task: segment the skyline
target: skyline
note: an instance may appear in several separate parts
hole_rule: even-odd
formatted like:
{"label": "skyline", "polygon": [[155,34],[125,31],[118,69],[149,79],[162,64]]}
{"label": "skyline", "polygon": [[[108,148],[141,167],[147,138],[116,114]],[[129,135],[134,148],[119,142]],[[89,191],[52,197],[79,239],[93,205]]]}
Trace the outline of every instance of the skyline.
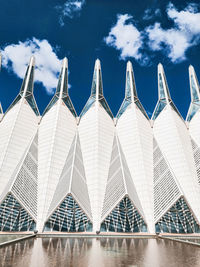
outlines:
{"label": "skyline", "polygon": [[[117,118],[122,106],[124,100],[126,96],[126,88],[124,91],[124,97],[120,106],[116,114],[113,113],[111,108],[112,116],[115,118]],[[149,119],[155,120],[153,119],[156,108],[156,104],[154,109],[151,113],[147,110],[143,111],[147,113]],[[47,102],[47,105],[42,112],[38,109],[40,116],[44,116],[46,110],[50,104],[51,102],[51,98],[48,104]],[[86,102],[79,114],[76,112],[76,108],[74,107],[76,114],[77,117],[81,117],[81,115],[84,111],[87,102]],[[3,113],[7,112],[9,109],[10,105],[12,105],[12,101],[6,110],[4,110],[3,109],[1,102],[0,103],[1,114],[3,110],[3,112]],[[65,56],[65,58],[63,58],[59,75],[61,75],[63,62],[67,61],[67,66],[68,64],[68,60]],[[188,70],[188,75],[190,76],[190,74],[192,68],[195,73],[195,70],[193,66],[191,65],[189,65]],[[163,66],[160,62],[157,67],[157,73],[159,73],[159,68],[162,68],[163,70]],[[131,61],[127,61],[126,70],[130,64],[132,68],[132,64]],[[101,65],[101,61],[97,58],[94,65],[94,70],[96,65],[98,61]],[[30,63],[32,59],[35,63],[35,58],[33,55],[30,59]],[[187,120],[187,116],[188,116],[187,113],[185,118],[182,115],[183,119]],[[52,97],[52,101],[54,99],[55,93],[53,93]],[[70,84],[68,84],[68,92],[70,89]],[[192,103],[192,97],[191,95],[191,99],[190,106]],[[133,71],[134,79],[135,81],[135,76]],[[159,96],[158,94],[158,98],[157,103],[159,100]],[[196,77],[197,81],[198,83],[198,77]],[[190,107],[189,105],[188,112],[189,112]],[[169,94],[171,94],[170,90],[169,89]],[[59,82],[59,77],[57,81],[58,82]],[[188,78],[190,84],[190,78],[189,79]],[[56,89],[58,85],[58,83],[57,82],[57,84]],[[89,100],[90,96],[90,94],[88,98]],[[104,96],[104,92],[103,90],[103,94]],[[190,87],[189,90],[191,91]],[[196,76],[196,73],[195,74]],[[25,75],[24,76],[25,78]],[[70,95],[70,92],[69,93]],[[14,102],[14,99],[13,100]]]}
{"label": "skyline", "polygon": [[197,22],[200,16],[200,6],[198,1],[161,1],[145,1],[144,3],[127,1],[125,6],[121,0],[110,3],[94,1],[87,1],[73,0],[53,2],[44,1],[36,6],[32,0],[29,8],[23,0],[15,3],[15,10],[20,3],[20,13],[11,12],[8,4],[2,2],[4,13],[0,12],[0,20],[1,24],[0,31],[1,36],[0,47],[2,55],[2,69],[0,75],[0,100],[5,111],[19,91],[24,74],[31,55],[36,56],[36,71],[34,88],[35,96],[41,115],[52,97],[56,86],[61,66],[62,59],[66,56],[69,61],[69,93],[77,113],[80,114],[90,95],[92,76],[95,61],[98,57],[101,62],[104,93],[106,99],[115,117],[124,99],[126,63],[130,60],[133,65],[138,96],[150,118],[158,100],[157,87],[157,66],[159,62],[163,64],[168,82],[170,92],[173,100],[181,114],[185,119],[190,103],[190,96],[188,68],[190,64],[194,66],[198,80],[200,71],[198,59],[200,54],[199,47],[199,39],[200,27]]}

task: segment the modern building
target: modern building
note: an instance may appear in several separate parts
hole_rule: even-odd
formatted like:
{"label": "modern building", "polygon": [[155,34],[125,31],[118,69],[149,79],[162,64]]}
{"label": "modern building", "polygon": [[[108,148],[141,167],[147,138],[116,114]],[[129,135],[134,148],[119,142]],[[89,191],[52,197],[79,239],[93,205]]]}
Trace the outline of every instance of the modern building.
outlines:
{"label": "modern building", "polygon": [[200,232],[200,89],[193,66],[189,67],[191,102],[186,121],[181,116],[171,98],[162,64],[158,64],[158,101],[151,119],[147,115],[138,97],[136,87],[132,64],[128,61],[126,72],[125,96],[118,113],[114,118],[103,93],[103,85],[100,61],[96,60],[94,70],[91,93],[87,102],[81,113],[78,117],[68,93],[68,63],[66,57],[63,62],[55,94],[42,115],[40,115],[33,93],[34,73],[34,58],[32,57],[29,64],[19,93],[13,102],[4,114],[0,104],[0,231],[26,231],[95,232],[118,232],[131,233],[144,232],[191,233]]}

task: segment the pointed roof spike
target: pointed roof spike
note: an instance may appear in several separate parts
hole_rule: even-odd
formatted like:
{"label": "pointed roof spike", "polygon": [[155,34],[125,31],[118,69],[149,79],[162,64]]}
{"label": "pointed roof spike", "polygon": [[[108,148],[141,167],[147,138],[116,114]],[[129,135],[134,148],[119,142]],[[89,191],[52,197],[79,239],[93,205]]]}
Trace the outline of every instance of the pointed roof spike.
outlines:
{"label": "pointed roof spike", "polygon": [[1,72],[2,60],[2,56],[0,52],[0,70]]}
{"label": "pointed roof spike", "polygon": [[34,76],[35,59],[34,56],[31,56],[27,69],[25,75],[24,79],[22,83],[22,85],[20,89],[20,93],[22,97],[25,97],[27,93],[32,94],[33,92]]}
{"label": "pointed roof spike", "polygon": [[68,68],[68,60],[65,56],[64,58],[63,61],[62,65],[63,63],[63,68]]}
{"label": "pointed roof spike", "polygon": [[144,109],[138,98],[135,81],[133,69],[132,64],[129,60],[127,63],[126,72],[126,78],[125,93],[125,97],[117,114],[117,119],[119,119],[124,112],[125,112],[127,108],[131,103],[135,103],[135,104],[137,107],[143,114],[147,119],[148,121],[149,119],[149,118]]}
{"label": "pointed roof spike", "polygon": [[34,81],[34,75],[35,59],[33,55],[30,59],[30,61],[26,71],[25,76],[23,80],[21,88],[19,93],[15,99],[12,103],[7,110],[5,114],[16,104],[22,99],[25,99],[33,110],[37,117],[38,116],[40,115],[33,93]]}
{"label": "pointed roof spike", "polygon": [[61,99],[69,109],[75,118],[77,115],[73,105],[70,98],[68,94],[68,59],[65,57],[62,62],[62,66],[58,80],[58,82],[55,94],[46,108],[43,113],[43,116],[50,110],[52,106],[54,106],[58,100],[59,99]]}
{"label": "pointed roof spike", "polygon": [[189,68],[189,72],[191,70],[194,70],[194,68],[190,63],[188,70]]}
{"label": "pointed roof spike", "polygon": [[200,89],[197,77],[193,66],[191,64],[189,67],[189,75],[190,85],[191,101],[193,102],[200,101]]}
{"label": "pointed roof spike", "polygon": [[31,56],[30,60],[29,65],[35,66],[35,57],[33,56]]}
{"label": "pointed roof spike", "polygon": [[99,101],[99,102],[104,109],[105,109],[109,116],[113,119],[113,115],[104,97],[103,92],[102,74],[101,71],[101,64],[99,59],[96,59],[94,69],[92,84],[91,90],[91,94],[89,98],[80,115],[80,118],[87,112],[94,103]]}
{"label": "pointed roof spike", "polygon": [[168,103],[171,98],[169,91],[169,90],[165,74],[163,66],[160,62],[158,65],[158,92],[160,101],[162,99],[166,99],[166,100]]}
{"label": "pointed roof spike", "polygon": [[191,64],[189,67],[189,77],[190,87],[191,101],[190,105],[186,119],[186,121],[188,121],[189,122],[200,109],[200,89],[197,77],[193,66]]}
{"label": "pointed roof spike", "polygon": [[182,119],[183,119],[173,102],[171,98],[167,82],[165,74],[164,69],[161,63],[159,63],[158,66],[158,101],[153,113],[151,120],[154,121],[165,108],[168,105],[170,105],[173,109],[180,117]]}
{"label": "pointed roof spike", "polygon": [[61,70],[59,76],[58,82],[56,90],[55,95],[60,98],[66,97],[68,94],[68,61],[66,57],[65,57],[62,62],[62,65]]}
{"label": "pointed roof spike", "polygon": [[3,109],[0,101],[0,114],[3,114]]}
{"label": "pointed roof spike", "polygon": [[95,62],[95,68],[97,69],[101,68],[101,63],[99,59],[97,58]]}
{"label": "pointed roof spike", "polygon": [[103,97],[103,88],[102,79],[101,68],[101,64],[99,59],[96,59],[95,64],[93,78],[91,92],[91,96],[95,97],[96,101],[97,101]]}
{"label": "pointed roof spike", "polygon": [[68,61],[66,57],[63,60],[62,64],[61,75],[61,85],[60,96],[58,97],[62,98],[67,96],[68,94]]}
{"label": "pointed roof spike", "polygon": [[134,102],[134,98],[138,98],[136,88],[134,74],[132,64],[129,60],[127,63],[126,74],[126,83],[125,94],[125,98],[131,98],[131,101]]}

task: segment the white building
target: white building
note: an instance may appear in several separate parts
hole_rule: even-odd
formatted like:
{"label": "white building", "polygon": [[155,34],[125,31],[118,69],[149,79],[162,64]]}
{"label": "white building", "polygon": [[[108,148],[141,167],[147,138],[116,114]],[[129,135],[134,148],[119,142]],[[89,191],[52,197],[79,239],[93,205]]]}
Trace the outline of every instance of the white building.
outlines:
{"label": "white building", "polygon": [[41,117],[33,95],[34,65],[34,58],[32,57],[19,93],[11,105],[4,114],[0,104],[0,231],[30,231],[34,230],[45,231],[78,232],[150,232],[190,233],[199,232],[200,218],[200,112],[200,90],[194,69],[190,66],[189,70],[191,94],[191,102],[186,121],[180,115],[171,98],[162,65],[158,64],[158,91],[159,99],[151,120],[150,120],[138,98],[132,66],[130,62],[127,63],[125,92],[125,98],[115,119],[103,95],[103,85],[100,61],[96,59],[92,83],[91,94],[79,117],[78,117],[68,94],[68,63],[66,57],[63,62],[55,94]]}

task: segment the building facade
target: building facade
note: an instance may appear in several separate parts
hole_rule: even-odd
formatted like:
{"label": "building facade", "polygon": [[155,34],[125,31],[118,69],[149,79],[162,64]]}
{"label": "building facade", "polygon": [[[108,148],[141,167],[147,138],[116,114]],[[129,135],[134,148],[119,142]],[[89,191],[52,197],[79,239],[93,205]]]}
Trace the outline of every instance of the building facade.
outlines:
{"label": "building facade", "polygon": [[182,118],[171,98],[162,64],[158,64],[158,101],[151,119],[147,115],[138,97],[136,87],[132,64],[128,61],[126,72],[125,97],[115,119],[103,94],[103,84],[100,60],[96,60],[94,69],[91,92],[87,102],[80,115],[77,115],[68,93],[68,63],[66,57],[63,62],[55,94],[42,115],[40,115],[33,93],[35,59],[31,57],[19,94],[4,114],[0,104],[0,231],[26,231],[95,232],[113,232],[135,233],[139,232],[194,233],[200,232],[200,90],[197,78],[193,67],[189,67],[191,102],[186,120]]}

